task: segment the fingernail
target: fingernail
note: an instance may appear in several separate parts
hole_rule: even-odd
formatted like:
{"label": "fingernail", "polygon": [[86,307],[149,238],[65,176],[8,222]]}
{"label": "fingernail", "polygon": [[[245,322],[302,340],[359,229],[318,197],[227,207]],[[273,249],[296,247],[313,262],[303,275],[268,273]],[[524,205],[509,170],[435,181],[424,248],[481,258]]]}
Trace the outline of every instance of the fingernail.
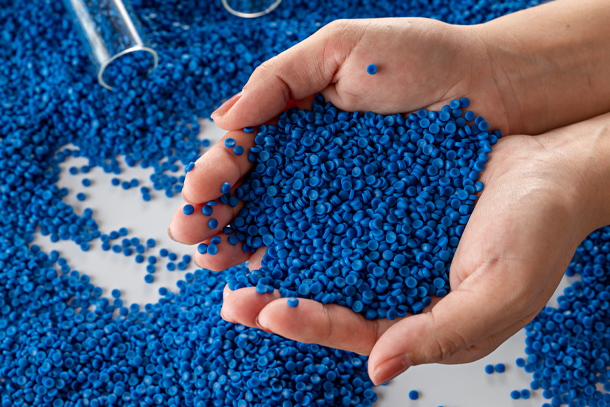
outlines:
{"label": "fingernail", "polygon": [[176,241],[173,237],[171,233],[171,227],[168,227],[167,232],[168,235],[170,239],[176,242]]}
{"label": "fingernail", "polygon": [[372,379],[376,386],[387,382],[393,379],[406,371],[412,364],[406,355],[400,355],[392,358],[378,366],[376,370],[374,371]]}
{"label": "fingernail", "polygon": [[243,94],[243,90],[236,94],[225,102],[216,110],[211,114],[212,118],[222,116],[227,113],[240,98]]}
{"label": "fingernail", "polygon": [[256,326],[260,329],[266,332],[271,333],[273,332],[263,327],[259,322],[259,318],[257,315],[255,322]]}

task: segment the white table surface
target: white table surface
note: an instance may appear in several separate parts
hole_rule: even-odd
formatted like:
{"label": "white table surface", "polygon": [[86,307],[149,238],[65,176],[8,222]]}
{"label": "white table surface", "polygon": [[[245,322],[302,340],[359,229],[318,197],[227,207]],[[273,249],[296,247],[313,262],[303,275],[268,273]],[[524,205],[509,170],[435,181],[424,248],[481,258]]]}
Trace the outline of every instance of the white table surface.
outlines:
{"label": "white table surface", "polygon": [[[93,284],[103,288],[105,296],[110,297],[110,291],[115,288],[120,289],[126,305],[136,302],[142,305],[155,302],[159,299],[158,288],[163,286],[176,291],[176,283],[185,273],[197,269],[192,262],[185,271],[176,270],[170,273],[165,267],[168,260],[158,257],[159,249],[164,247],[180,256],[194,253],[195,246],[185,246],[172,241],[167,235],[166,231],[175,210],[182,202],[180,194],[170,199],[165,196],[164,191],[154,191],[150,179],[153,169],[130,168],[122,162],[123,173],[119,175],[107,174],[100,168],[94,168],[87,174],[70,175],[68,169],[72,166],[80,167],[88,163],[85,158],[69,158],[62,165],[59,187],[66,187],[71,191],[64,201],[75,208],[76,213],[81,213],[87,207],[92,209],[101,232],[106,233],[127,226],[130,237],[139,237],[142,242],[151,237],[157,240],[157,246],[153,249],[147,249],[145,256],[153,254],[158,258],[155,280],[151,285],[144,282],[146,262],[139,264],[134,261],[135,253],[129,257],[109,251],[103,252],[100,239],[93,241],[89,252],[84,252],[72,241],[51,242],[49,238],[36,234],[34,242],[47,252],[58,250],[72,268],[89,275]],[[520,331],[489,356],[475,363],[457,366],[431,365],[414,367],[388,385],[377,389],[380,398],[373,407],[540,407],[545,401],[540,390],[533,391],[529,400],[511,400],[510,391],[528,388],[533,377],[515,364],[515,358],[525,357],[524,350],[525,331]],[[200,138],[208,138],[213,144],[223,136],[224,132],[209,121],[202,121]],[[122,181],[137,178],[141,185],[126,191],[111,185],[112,177],[118,177]],[[507,368],[505,373],[488,375],[483,369],[486,364],[504,363]],[[149,202],[142,201],[140,186],[149,186],[153,199]],[[415,401],[408,399],[408,392],[417,389],[421,397]],[[88,196],[82,203],[76,199],[77,192],[83,192]],[[90,178],[92,185],[86,189],[80,182],[85,178]],[[565,277],[557,292],[568,284]]]}

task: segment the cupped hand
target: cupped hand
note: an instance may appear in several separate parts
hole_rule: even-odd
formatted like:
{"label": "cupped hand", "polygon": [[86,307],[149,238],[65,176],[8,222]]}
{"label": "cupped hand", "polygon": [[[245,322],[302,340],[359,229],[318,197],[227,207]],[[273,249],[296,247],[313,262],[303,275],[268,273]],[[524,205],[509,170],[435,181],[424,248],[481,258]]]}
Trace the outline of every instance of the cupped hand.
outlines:
{"label": "cupped hand", "polygon": [[588,233],[610,221],[608,206],[610,195],[608,187],[610,147],[610,114],[538,136],[512,136],[501,139],[496,145],[481,179],[485,186],[462,237],[451,266],[450,280],[451,292],[441,300],[437,299],[421,314],[391,321],[386,319],[371,321],[345,307],[301,299],[298,307],[290,308],[278,293],[260,295],[252,287],[232,291],[226,288],[222,316],[229,321],[255,327],[302,342],[315,343],[369,355],[369,373],[375,384],[386,382],[411,366],[427,363],[465,363],[484,357],[532,320],[551,297],[578,245]]}

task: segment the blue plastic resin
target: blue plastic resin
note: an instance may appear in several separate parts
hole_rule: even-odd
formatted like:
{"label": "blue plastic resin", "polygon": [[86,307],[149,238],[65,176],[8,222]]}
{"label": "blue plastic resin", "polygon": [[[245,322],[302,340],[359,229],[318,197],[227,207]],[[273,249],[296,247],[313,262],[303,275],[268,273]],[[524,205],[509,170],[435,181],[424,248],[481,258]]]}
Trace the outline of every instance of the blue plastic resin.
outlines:
{"label": "blue plastic resin", "polygon": [[375,64],[371,64],[367,66],[367,70],[366,68],[368,74],[373,75],[377,73],[378,69],[376,65]]}
{"label": "blue plastic resin", "polygon": [[415,390],[411,390],[408,395],[411,400],[417,400],[419,397],[419,392]]}
{"label": "blue plastic resin", "polygon": [[493,365],[486,365],[485,367],[485,371],[487,374],[491,374],[494,373],[495,370]]}
{"label": "blue plastic resin", "polygon": [[193,205],[187,204],[183,206],[183,213],[186,215],[190,215],[194,213],[194,209]]}
{"label": "blue plastic resin", "polygon": [[287,303],[288,306],[294,308],[298,306],[299,305],[299,301],[297,298],[291,297],[292,298],[288,298]]}
{"label": "blue plastic resin", "polygon": [[499,373],[504,373],[506,369],[506,366],[504,364],[500,363],[495,365],[495,371]]}

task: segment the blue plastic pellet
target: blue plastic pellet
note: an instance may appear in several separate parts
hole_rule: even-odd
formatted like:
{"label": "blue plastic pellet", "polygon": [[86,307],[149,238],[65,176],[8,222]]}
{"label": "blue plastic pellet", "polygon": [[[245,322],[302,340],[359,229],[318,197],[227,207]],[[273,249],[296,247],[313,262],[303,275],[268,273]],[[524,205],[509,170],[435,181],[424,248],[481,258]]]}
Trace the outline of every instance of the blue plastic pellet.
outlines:
{"label": "blue plastic pellet", "polygon": [[517,390],[515,390],[511,392],[510,395],[512,399],[516,400],[521,398],[521,393]]}
{"label": "blue plastic pellet", "polygon": [[180,270],[185,270],[187,266],[187,264],[185,262],[181,261],[177,263],[177,268]]}
{"label": "blue plastic pellet", "polygon": [[171,261],[173,261],[177,260],[178,257],[176,253],[170,252],[168,255],[168,259]]}
{"label": "blue plastic pellet", "polygon": [[149,284],[153,282],[154,282],[154,278],[153,274],[146,274],[144,278],[145,282]]}
{"label": "blue plastic pellet", "polygon": [[189,173],[191,171],[195,168],[195,163],[191,162],[190,163],[186,165],[185,169],[185,173]]}
{"label": "blue plastic pellet", "polygon": [[221,186],[221,192],[227,194],[225,193],[230,193],[231,189],[231,184],[226,182]]}
{"label": "blue plastic pellet", "polygon": [[139,254],[135,256],[135,262],[139,264],[144,262],[144,256],[140,254]]}
{"label": "blue plastic pellet", "polygon": [[121,181],[121,186],[123,190],[127,190],[131,188],[131,183],[128,181],[123,181],[122,183]]}
{"label": "blue plastic pellet", "polygon": [[288,297],[287,304],[288,306],[294,308],[298,306],[299,305],[299,301],[298,299],[294,297],[290,297],[289,299]]}
{"label": "blue plastic pellet", "polygon": [[91,183],[90,179],[86,178],[85,177],[82,181],[82,185],[86,187],[88,187],[92,184]]}
{"label": "blue plastic pellet", "polygon": [[487,374],[491,374],[494,373],[495,370],[493,365],[488,364],[488,365],[485,366],[485,371]]}
{"label": "blue plastic pellet", "polygon": [[116,289],[113,289],[111,293],[112,297],[114,298],[118,298],[122,295],[121,294],[120,290]]}
{"label": "blue plastic pellet", "polygon": [[76,195],[77,200],[82,201],[84,201],[86,199],[86,195],[85,194],[81,192]]}
{"label": "blue plastic pellet", "polygon": [[168,262],[168,264],[166,266],[167,270],[172,271],[174,271],[176,268],[176,264],[173,262]]}
{"label": "blue plastic pellet", "polygon": [[208,222],[208,227],[211,229],[216,229],[218,226],[218,221],[214,218],[210,218]]}
{"label": "blue plastic pellet", "polygon": [[160,255],[160,257],[167,257],[169,253],[168,249],[162,248],[159,253]]}
{"label": "blue plastic pellet", "polygon": [[207,248],[207,253],[211,255],[214,255],[218,253],[218,246],[214,244],[210,244]]}
{"label": "blue plastic pellet", "polygon": [[139,181],[136,179],[132,179],[130,182],[130,186],[133,188],[137,187],[139,185]]}
{"label": "blue plastic pellet", "polygon": [[111,180],[111,184],[114,186],[116,186],[120,185],[120,180],[117,178],[112,178]]}
{"label": "blue plastic pellet", "polygon": [[156,257],[151,255],[152,256],[149,256],[147,260],[149,264],[155,264],[157,262],[157,258]]}
{"label": "blue plastic pellet", "polygon": [[215,236],[211,238],[210,241],[213,244],[217,244],[221,243],[221,237],[219,236]]}
{"label": "blue plastic pellet", "polygon": [[253,133],[254,131],[254,127],[244,127],[243,130],[246,133]]}
{"label": "blue plastic pellet", "polygon": [[197,251],[201,254],[203,254],[207,253],[208,245],[204,243],[200,243],[197,247]]}
{"label": "blue plastic pellet", "polygon": [[516,361],[516,365],[519,367],[524,367],[525,365],[525,360],[522,358],[517,358]]}
{"label": "blue plastic pellet", "polygon": [[415,390],[411,390],[409,393],[409,398],[412,400],[417,400],[419,397],[419,392]]}
{"label": "blue plastic pellet", "polygon": [[149,273],[154,273],[156,270],[156,268],[154,264],[148,264],[146,267],[146,271]]}
{"label": "blue plastic pellet", "polygon": [[207,216],[210,216],[213,212],[213,207],[208,205],[204,205],[202,208],[202,213]]}
{"label": "blue plastic pellet", "polygon": [[505,365],[501,363],[495,365],[495,371],[499,373],[504,373],[506,369]]}
{"label": "blue plastic pellet", "polygon": [[224,143],[226,147],[231,148],[235,147],[236,143],[235,139],[231,138],[227,138]]}
{"label": "blue plastic pellet", "polygon": [[148,248],[152,248],[156,246],[156,242],[155,239],[150,238],[146,240],[146,245]]}
{"label": "blue plastic pellet", "polygon": [[244,152],[245,151],[243,146],[239,145],[236,145],[233,150],[234,154],[238,156],[241,156]]}
{"label": "blue plastic pellet", "polygon": [[125,237],[128,233],[128,229],[123,227],[121,228],[120,228],[118,232],[119,236]]}
{"label": "blue plastic pellet", "polygon": [[367,66],[367,73],[371,75],[373,75],[377,73],[378,69],[376,65],[375,64],[371,64]]}
{"label": "blue plastic pellet", "polygon": [[69,169],[69,173],[72,175],[74,175],[78,174],[78,168],[76,167],[70,167]]}
{"label": "blue plastic pellet", "polygon": [[194,213],[194,209],[193,205],[187,204],[183,206],[183,213],[186,215],[190,215]]}
{"label": "blue plastic pellet", "polygon": [[525,399],[529,399],[531,394],[529,390],[528,389],[524,389],[520,391],[521,398]]}

